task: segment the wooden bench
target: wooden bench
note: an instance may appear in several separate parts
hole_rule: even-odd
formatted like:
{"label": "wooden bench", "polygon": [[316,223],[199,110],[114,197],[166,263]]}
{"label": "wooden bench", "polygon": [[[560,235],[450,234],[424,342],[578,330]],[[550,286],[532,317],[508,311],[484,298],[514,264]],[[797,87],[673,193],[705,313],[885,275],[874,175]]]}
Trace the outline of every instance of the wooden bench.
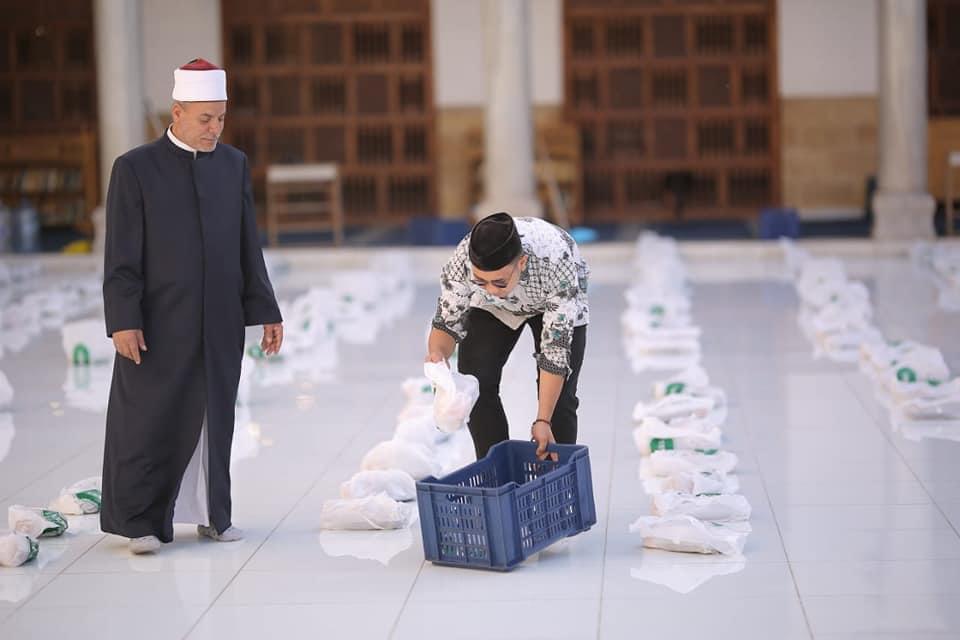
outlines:
{"label": "wooden bench", "polygon": [[267,168],[266,179],[266,214],[268,241],[271,246],[276,246],[280,233],[294,231],[307,232],[332,231],[335,245],[343,244],[344,224],[341,191],[341,182],[337,164],[272,165]]}

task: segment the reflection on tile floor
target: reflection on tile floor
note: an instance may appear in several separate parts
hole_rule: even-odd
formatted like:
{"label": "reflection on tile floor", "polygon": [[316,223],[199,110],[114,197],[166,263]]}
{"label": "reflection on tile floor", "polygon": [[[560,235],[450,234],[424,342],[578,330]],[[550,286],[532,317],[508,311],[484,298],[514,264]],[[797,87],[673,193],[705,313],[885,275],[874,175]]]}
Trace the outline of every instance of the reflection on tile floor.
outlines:
{"label": "reflection on tile floor", "polygon": [[[637,478],[638,459],[629,436],[633,403],[647,396],[657,373],[632,374],[620,348],[619,318],[626,279],[606,278],[592,287],[587,359],[581,379],[581,440],[590,447],[599,522],[592,530],[540,554],[510,574],[473,572],[424,564],[419,529],[367,533],[319,532],[316,524],[320,507],[358,467],[364,452],[391,433],[403,399],[400,382],[421,370],[423,338],[437,290],[421,278],[410,310],[378,334],[373,344],[337,344],[338,365],[330,372],[309,358],[253,376],[234,454],[234,519],[249,535],[238,544],[200,543],[190,527],[177,527],[177,540],[154,557],[131,557],[120,539],[100,534],[95,518],[71,518],[70,533],[43,544],[38,561],[17,569],[0,569],[0,638],[261,638],[265,636],[348,638],[864,638],[960,638],[960,442],[894,433],[864,380],[851,368],[813,359],[797,323],[793,288],[771,269],[769,279],[757,278],[757,264],[726,263],[722,280],[693,278],[694,316],[703,329],[704,363],[715,382],[726,388],[732,406],[725,434],[742,461],[741,482],[755,512],[744,558],[686,556],[642,549],[626,525],[649,509]],[[63,486],[100,472],[106,370],[77,371],[65,364],[58,331],[45,330],[20,353],[5,353],[0,362],[16,393],[12,409],[0,414],[0,506],[47,503]],[[952,370],[960,370],[959,316],[938,309],[933,284],[902,260],[880,259],[855,265],[874,296],[878,326],[887,334],[940,346]],[[524,336],[505,372],[502,394],[516,437],[523,438],[535,410],[532,343]],[[289,299],[308,283],[328,280],[329,271],[296,263],[276,281],[281,297]]]}

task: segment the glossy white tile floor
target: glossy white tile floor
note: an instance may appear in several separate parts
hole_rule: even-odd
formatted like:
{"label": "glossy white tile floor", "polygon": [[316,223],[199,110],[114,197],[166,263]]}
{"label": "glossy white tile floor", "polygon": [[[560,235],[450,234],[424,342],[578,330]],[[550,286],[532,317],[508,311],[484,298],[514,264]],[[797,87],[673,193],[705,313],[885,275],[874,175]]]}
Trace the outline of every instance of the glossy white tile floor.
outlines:
{"label": "glossy white tile floor", "polygon": [[[740,477],[755,514],[743,561],[642,550],[626,525],[649,509],[636,475],[639,460],[630,438],[630,412],[658,374],[633,375],[620,351],[619,317],[626,278],[594,284],[586,365],[582,374],[581,440],[590,446],[599,519],[597,527],[506,575],[436,567],[423,562],[419,530],[379,533],[321,533],[316,526],[319,507],[354,470],[368,448],[389,435],[402,401],[399,382],[420,370],[424,329],[432,311],[436,287],[421,283],[413,311],[371,346],[341,346],[337,381],[253,389],[251,417],[261,428],[259,453],[234,467],[235,522],[250,534],[238,544],[199,543],[189,528],[178,530],[178,539],[154,557],[130,557],[122,540],[100,534],[95,523],[73,520],[74,531],[43,545],[39,561],[18,569],[0,569],[0,638],[235,639],[273,637],[374,638],[740,638],[960,638],[960,443],[938,440],[911,443],[892,433],[865,380],[851,368],[814,359],[796,324],[796,299],[790,285],[756,264],[729,262],[695,267],[694,315],[704,330],[705,365],[716,383],[726,388],[733,404],[725,434],[742,461]],[[100,471],[103,415],[67,405],[63,385],[67,375],[57,333],[47,331],[23,352],[0,360],[16,391],[13,440],[0,465],[0,504],[45,504],[62,486]],[[960,317],[937,310],[933,284],[902,260],[848,261],[873,291],[880,328],[891,337],[912,337],[941,347],[953,371],[960,371]],[[504,382],[506,404],[520,438],[534,411],[532,347],[525,340],[512,360]],[[319,267],[295,269],[276,283],[284,298],[324,274]]]}

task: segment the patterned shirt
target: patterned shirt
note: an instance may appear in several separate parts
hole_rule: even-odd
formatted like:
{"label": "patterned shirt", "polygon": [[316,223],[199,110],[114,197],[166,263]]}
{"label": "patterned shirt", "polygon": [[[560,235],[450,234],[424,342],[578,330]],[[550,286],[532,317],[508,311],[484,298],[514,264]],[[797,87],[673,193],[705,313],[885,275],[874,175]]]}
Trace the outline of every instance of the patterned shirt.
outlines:
{"label": "patterned shirt", "polygon": [[567,377],[570,372],[569,362],[574,327],[587,325],[589,321],[587,294],[588,268],[571,236],[559,227],[540,219],[523,217],[514,219],[527,260],[517,285],[505,299],[491,295],[473,282],[468,250],[470,234],[461,241],[441,272],[441,292],[432,326],[447,333],[459,342],[467,335],[463,322],[469,308],[479,308],[489,312],[510,328],[517,329],[530,317],[543,314],[540,353],[535,354],[539,369]]}

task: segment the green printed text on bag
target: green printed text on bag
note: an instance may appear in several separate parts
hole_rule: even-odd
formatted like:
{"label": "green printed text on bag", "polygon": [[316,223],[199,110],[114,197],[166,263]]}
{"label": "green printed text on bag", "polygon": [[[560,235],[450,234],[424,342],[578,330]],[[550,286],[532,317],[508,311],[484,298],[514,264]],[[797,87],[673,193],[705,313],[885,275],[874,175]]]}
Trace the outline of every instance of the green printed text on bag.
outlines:
{"label": "green printed text on bag", "polygon": [[63,515],[55,511],[45,510],[41,510],[41,515],[46,521],[50,522],[53,526],[45,528],[41,534],[41,537],[59,536],[67,530],[69,525]]}
{"label": "green printed text on bag", "polygon": [[102,501],[102,495],[100,490],[94,489],[90,489],[76,493],[76,498],[78,501],[91,503],[96,506],[97,510],[101,509]]}
{"label": "green printed text on bag", "polygon": [[704,455],[715,455],[719,453],[719,449],[695,449],[695,452],[700,453]]}
{"label": "green printed text on bag", "polygon": [[670,395],[682,393],[686,387],[685,383],[679,382],[675,382],[667,385],[665,389],[665,395]]}
{"label": "green printed text on bag", "polygon": [[651,451],[668,450],[675,450],[675,441],[671,438],[653,438],[650,442],[650,447]]}
{"label": "green printed text on bag", "polygon": [[917,374],[912,368],[908,367],[902,367],[898,369],[896,374],[899,381],[913,383],[917,381]]}
{"label": "green printed text on bag", "polygon": [[30,549],[27,558],[24,562],[28,562],[37,558],[39,551],[39,543],[33,539],[28,537],[28,541]]}
{"label": "green printed text on bag", "polygon": [[90,353],[88,348],[84,344],[80,343],[74,347],[72,360],[74,365],[90,365]]}

